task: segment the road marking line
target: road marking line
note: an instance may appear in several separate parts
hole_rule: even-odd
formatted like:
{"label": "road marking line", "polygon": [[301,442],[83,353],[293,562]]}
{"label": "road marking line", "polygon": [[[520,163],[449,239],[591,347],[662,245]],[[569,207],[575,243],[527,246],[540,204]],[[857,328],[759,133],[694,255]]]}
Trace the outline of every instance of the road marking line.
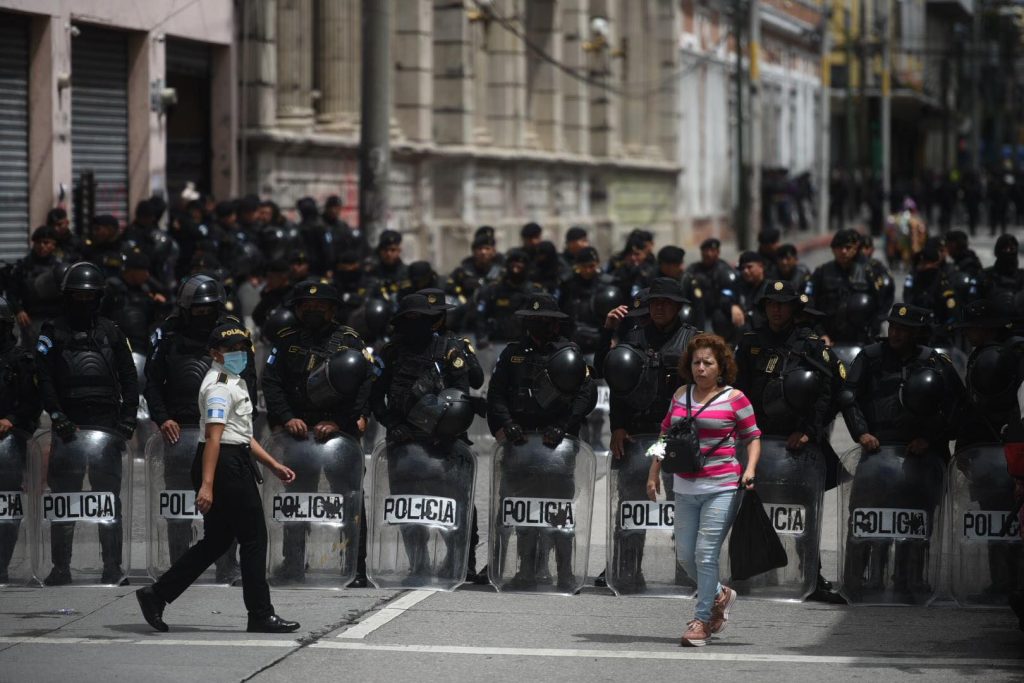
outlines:
{"label": "road marking line", "polygon": [[54,637],[43,636],[39,637],[0,637],[0,643],[35,645],[146,645],[171,646],[244,647],[253,647],[292,648],[297,647],[301,644],[294,639],[284,640],[233,640],[229,641],[211,640],[198,640],[166,638],[155,636],[140,639],[130,638]]}
{"label": "road marking line", "polygon": [[434,591],[422,590],[416,590],[402,595],[387,604],[369,617],[352,626],[337,636],[337,638],[348,639],[361,639],[400,616],[410,608],[434,594]]}
{"label": "road marking line", "polygon": [[951,668],[977,667],[982,668],[1016,668],[1024,664],[1024,660],[1018,659],[999,660],[958,658],[894,657],[819,656],[809,655],[784,655],[741,653],[733,654],[681,649],[674,651],[656,651],[529,648],[477,647],[432,645],[399,645],[322,641],[309,646],[313,648],[364,651],[491,656],[520,656],[569,658],[691,660],[703,661],[854,665],[859,666]]}

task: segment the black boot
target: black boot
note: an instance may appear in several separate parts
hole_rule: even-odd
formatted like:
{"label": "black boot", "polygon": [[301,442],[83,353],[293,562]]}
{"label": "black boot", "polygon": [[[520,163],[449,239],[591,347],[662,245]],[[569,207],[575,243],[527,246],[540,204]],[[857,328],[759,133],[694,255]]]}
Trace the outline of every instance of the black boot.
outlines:
{"label": "black boot", "polygon": [[72,555],[73,542],[75,531],[75,522],[67,523],[61,522],[52,524],[50,529],[51,539],[51,557],[53,568],[43,583],[47,586],[59,586],[72,584],[72,577],[70,571],[70,563]]}

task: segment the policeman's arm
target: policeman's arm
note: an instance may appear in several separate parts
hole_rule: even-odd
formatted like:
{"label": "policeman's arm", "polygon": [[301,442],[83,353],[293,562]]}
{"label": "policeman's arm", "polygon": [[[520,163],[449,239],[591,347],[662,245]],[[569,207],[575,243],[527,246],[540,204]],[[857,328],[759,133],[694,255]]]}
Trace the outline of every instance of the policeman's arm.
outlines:
{"label": "policeman's arm", "polygon": [[492,434],[496,434],[498,430],[502,429],[507,422],[513,420],[508,402],[509,382],[509,346],[502,353],[495,365],[488,388],[487,397],[487,418],[488,426]]}
{"label": "policeman's arm", "polygon": [[18,380],[17,384],[18,392],[16,406],[12,414],[5,417],[17,428],[29,434],[33,433],[37,427],[42,406],[36,382],[35,363],[32,356],[27,355],[18,362]]}
{"label": "policeman's arm", "polygon": [[168,375],[166,360],[165,345],[160,338],[156,340],[145,364],[146,387],[143,393],[146,399],[151,418],[158,426],[171,419],[163,394],[164,388]]}
{"label": "policeman's arm", "polygon": [[612,348],[615,331],[606,328],[602,326],[598,345],[595,351],[594,360],[594,365],[596,376],[599,377],[603,376],[603,370],[605,359]]}
{"label": "policeman's arm", "polygon": [[467,373],[469,385],[472,389],[478,389],[483,386],[485,375],[474,350],[468,340],[463,340],[463,344],[467,367]]}
{"label": "policeman's arm", "polygon": [[380,376],[371,384],[370,405],[373,414],[383,427],[388,428],[394,423],[398,421],[387,408],[387,395],[392,379],[392,364],[388,346],[381,350],[384,366]]}
{"label": "policeman's arm", "polygon": [[593,411],[596,406],[597,400],[597,385],[592,377],[588,377],[584,384],[577,393],[573,401],[568,422],[566,426],[566,431],[570,433],[576,433],[579,429],[588,414]]}
{"label": "policeman's arm", "polygon": [[275,347],[268,357],[262,374],[261,385],[263,391],[267,409],[268,417],[273,424],[285,424],[296,417],[288,403],[284,387],[283,368],[285,364],[285,352]]}
{"label": "policeman's arm", "polygon": [[43,325],[35,353],[39,393],[44,410],[48,413],[63,412],[56,387],[55,376],[55,363],[61,352],[60,348],[55,348],[53,326],[49,324]]}
{"label": "policeman's arm", "polygon": [[111,338],[119,384],[121,388],[121,399],[122,419],[135,420],[139,401],[139,387],[137,373],[129,342],[123,333],[115,325],[111,324]]}
{"label": "policeman's arm", "polygon": [[354,398],[350,410],[346,406],[344,411],[355,415],[357,419],[361,417],[369,417],[371,413],[370,402],[371,395],[373,388],[375,376],[373,370],[368,367],[362,382]]}
{"label": "policeman's arm", "polygon": [[629,430],[629,424],[632,411],[623,399],[612,393],[609,399],[609,414],[610,430],[624,429]]}
{"label": "policeman's arm", "polygon": [[870,427],[860,407],[860,401],[867,390],[866,361],[863,351],[854,360],[849,371],[845,386],[837,393],[837,406],[842,414],[851,435],[856,442],[861,436],[870,433]]}

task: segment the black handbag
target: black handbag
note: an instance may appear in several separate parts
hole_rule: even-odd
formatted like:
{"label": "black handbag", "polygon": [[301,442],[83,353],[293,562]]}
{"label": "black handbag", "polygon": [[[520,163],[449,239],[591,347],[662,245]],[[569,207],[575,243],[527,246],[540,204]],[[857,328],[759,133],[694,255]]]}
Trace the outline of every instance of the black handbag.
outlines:
{"label": "black handbag", "polygon": [[703,405],[696,413],[692,413],[691,402],[692,386],[687,388],[686,397],[687,417],[675,421],[665,433],[665,453],[661,465],[662,471],[673,474],[696,474],[704,468],[708,457],[718,450],[733,434],[735,427],[706,453],[701,453],[699,436],[695,419],[709,406],[731,389],[726,389],[718,393]]}

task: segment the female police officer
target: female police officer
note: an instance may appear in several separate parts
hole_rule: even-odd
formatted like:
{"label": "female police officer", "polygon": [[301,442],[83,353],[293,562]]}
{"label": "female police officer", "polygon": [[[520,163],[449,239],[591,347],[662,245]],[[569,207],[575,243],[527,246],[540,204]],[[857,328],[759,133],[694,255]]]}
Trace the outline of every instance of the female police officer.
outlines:
{"label": "female police officer", "polygon": [[244,603],[248,612],[248,631],[271,633],[296,631],[300,624],[279,618],[274,612],[266,579],[267,534],[262,506],[256,483],[259,476],[250,458],[250,452],[281,480],[290,484],[296,475],[268,454],[253,437],[253,407],[245,381],[239,375],[244,371],[251,343],[248,332],[229,322],[215,328],[210,337],[209,345],[213,363],[201,386],[199,397],[201,439],[192,468],[192,482],[197,491],[196,506],[204,517],[204,538],[184,554],[153,586],[140,589],[136,594],[144,617],[158,631],[169,631],[162,618],[163,607],[180,596],[237,538],[240,551]]}

